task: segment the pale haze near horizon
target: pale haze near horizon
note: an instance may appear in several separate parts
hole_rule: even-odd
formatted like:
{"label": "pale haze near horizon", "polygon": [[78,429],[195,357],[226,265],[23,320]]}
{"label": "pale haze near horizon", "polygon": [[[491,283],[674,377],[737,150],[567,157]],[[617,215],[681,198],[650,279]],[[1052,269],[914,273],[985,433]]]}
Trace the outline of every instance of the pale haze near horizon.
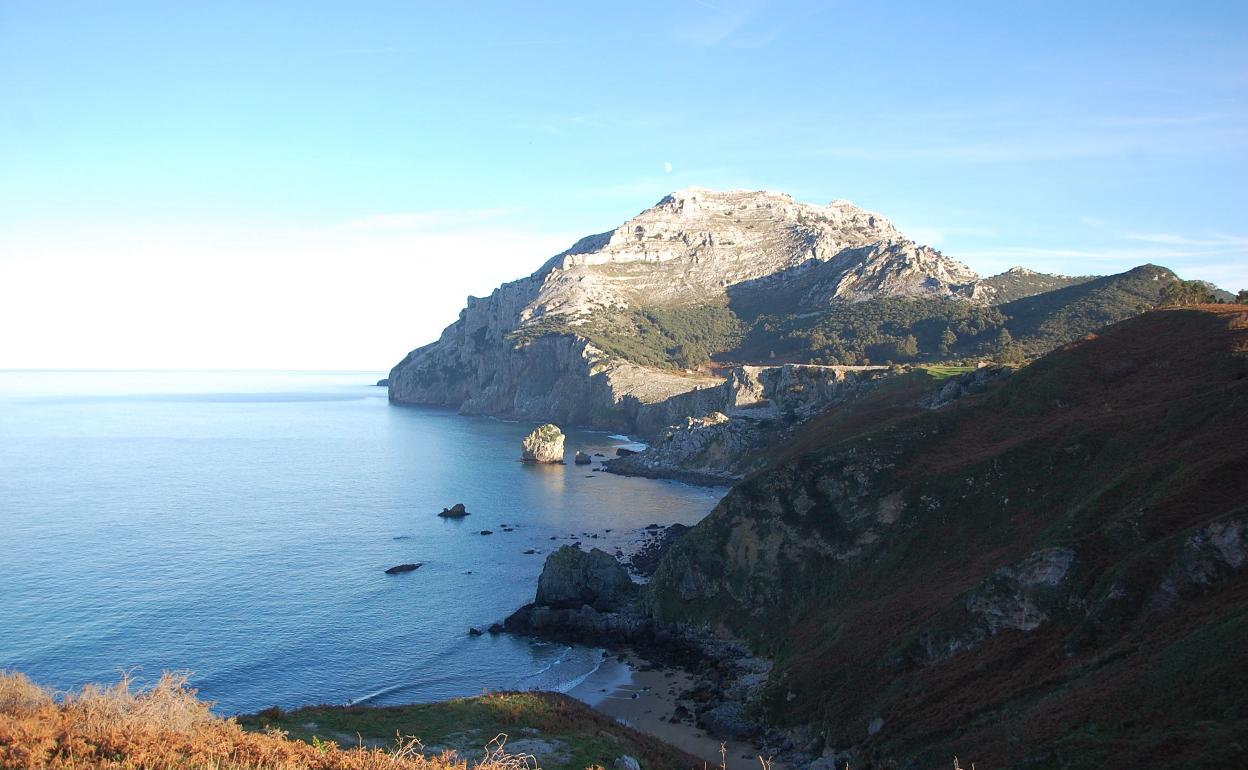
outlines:
{"label": "pale haze near horizon", "polygon": [[1198,12],[1163,3],[1051,4],[1026,10],[985,3],[946,9],[923,4],[642,3],[612,10],[570,4],[543,6],[545,14],[511,6],[299,3],[186,5],[136,2],[77,5],[53,1],[0,4],[0,368],[147,368],[386,369],[453,321],[468,294],[485,295],[502,282],[526,275],[581,236],[615,227],[676,188],[777,189],[814,204],[844,197],[890,218],[906,233],[987,275],[1015,265],[1065,274],[1108,274],[1151,261],[1233,290],[1247,288],[1248,40],[1243,3],[1203,3]]}

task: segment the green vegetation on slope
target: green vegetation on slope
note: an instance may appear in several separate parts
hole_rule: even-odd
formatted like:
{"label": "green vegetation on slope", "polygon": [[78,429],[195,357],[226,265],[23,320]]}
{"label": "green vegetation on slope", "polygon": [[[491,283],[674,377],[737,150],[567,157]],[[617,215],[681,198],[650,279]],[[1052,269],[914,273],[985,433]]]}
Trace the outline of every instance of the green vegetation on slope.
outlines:
{"label": "green vegetation on slope", "polygon": [[628,728],[568,696],[545,692],[498,692],[477,697],[403,706],[316,706],[285,712],[275,708],[239,718],[239,723],[249,730],[277,728],[305,742],[334,741],[341,745],[392,746],[396,735],[416,736],[426,748],[456,748],[460,757],[474,763],[485,754],[485,747],[500,734],[508,736],[506,747],[509,752],[538,754],[543,770],[582,770],[593,766],[610,767],[618,755],[634,755],[647,770],[678,770],[701,767],[702,762],[650,736]]}
{"label": "green vegetation on slope", "polygon": [[1040,273],[1024,269],[1016,268],[1007,272],[985,278],[983,284],[995,290],[994,304],[1003,304],[1016,300],[1093,280],[1097,276],[1066,276]]}
{"label": "green vegetation on slope", "polygon": [[1162,304],[1163,292],[1181,282],[1169,269],[1146,264],[1121,274],[1099,278],[1075,285],[1018,300],[1001,306],[1000,310],[1009,319],[1006,326],[1016,344],[1029,356],[1040,355],[1061,345],[1081,338],[1105,326],[1140,314]]}
{"label": "green vegetation on slope", "polygon": [[[772,467],[744,481],[665,556],[653,581],[657,611],[666,620],[708,622],[742,635],[778,661],[760,708],[775,722],[814,725],[829,747],[861,747],[860,765],[935,766],[950,753],[976,757],[981,766],[1248,767],[1248,746],[1236,737],[1248,734],[1248,653],[1242,632],[1248,601],[1248,569],[1240,569],[1248,536],[1248,445],[1236,439],[1248,430],[1248,317],[1243,308],[1209,306],[1202,309],[1157,311],[1119,324],[1032,363],[999,387],[935,413],[916,408],[917,371],[847,407],[812,419]],[[885,727],[874,734],[866,728],[878,716]]]}
{"label": "green vegetation on slope", "polygon": [[523,342],[550,334],[577,334],[609,354],[641,365],[671,368],[695,368],[708,362],[714,353],[735,347],[740,339],[742,331],[741,323],[734,313],[724,305],[624,308],[607,308],[572,326],[563,315],[545,316],[526,325],[512,335],[513,341]]}
{"label": "green vegetation on slope", "polygon": [[823,313],[798,315],[772,314],[760,316],[753,324],[740,347],[724,354],[725,358],[736,360],[855,365],[873,363],[947,360],[975,356],[992,356],[1008,348],[1010,341],[1000,338],[1007,319],[997,308],[943,299],[883,298],[861,302],[832,305]]}
{"label": "green vegetation on slope", "polygon": [[760,315],[754,307],[746,321],[732,304],[722,304],[604,309],[574,323],[561,315],[544,316],[527,324],[511,336],[517,344],[550,334],[577,334],[613,356],[647,366],[684,369],[703,367],[713,360],[723,363],[807,363],[831,365],[956,362],[987,358],[1012,363],[1030,359],[1084,337],[1105,326],[1162,305],[1214,301],[1215,295],[1203,282],[1181,281],[1168,269],[1145,265],[1121,274],[1097,278],[1072,278],[1020,272],[1009,281],[998,275],[999,299],[1018,298],[992,307],[960,300],[887,297],[855,303],[835,303],[818,312],[793,313],[782,307],[772,307]]}

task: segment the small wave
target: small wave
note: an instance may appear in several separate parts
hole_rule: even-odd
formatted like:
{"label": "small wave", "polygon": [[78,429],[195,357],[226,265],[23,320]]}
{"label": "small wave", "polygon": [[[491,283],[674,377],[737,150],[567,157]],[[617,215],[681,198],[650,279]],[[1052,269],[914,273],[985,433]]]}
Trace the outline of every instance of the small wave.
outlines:
{"label": "small wave", "polygon": [[[563,648],[552,662],[533,672],[520,677],[516,683],[516,689],[531,689],[550,690],[565,693],[579,685],[599,670],[604,660],[601,649],[590,649],[570,646]],[[588,667],[582,671],[582,665]],[[564,672],[563,668],[571,668]]]}
{"label": "small wave", "polygon": [[408,686],[401,684],[387,687],[381,689],[357,699],[351,699],[346,702],[346,705],[351,706],[365,704],[384,696],[402,690]]}
{"label": "small wave", "polygon": [[615,440],[626,442],[631,442],[631,438],[625,435],[615,434],[609,434],[608,438]]}
{"label": "small wave", "polygon": [[567,645],[560,653],[554,661],[533,672],[520,677],[519,682],[522,682],[528,679],[534,679],[549,671],[558,665],[563,663],[571,652],[573,648]]}
{"label": "small wave", "polygon": [[561,693],[567,693],[581,684],[600,669],[605,658],[599,657],[599,659],[590,670],[581,675],[570,680],[561,685],[557,685],[555,689]]}

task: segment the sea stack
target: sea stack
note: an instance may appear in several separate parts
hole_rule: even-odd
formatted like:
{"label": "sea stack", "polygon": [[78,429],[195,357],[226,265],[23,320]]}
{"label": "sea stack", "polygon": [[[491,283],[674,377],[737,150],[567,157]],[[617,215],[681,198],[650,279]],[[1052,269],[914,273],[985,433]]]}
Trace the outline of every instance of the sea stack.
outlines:
{"label": "sea stack", "polygon": [[548,423],[538,427],[522,441],[522,458],[523,462],[548,463],[562,463],[564,459],[564,435],[558,426]]}

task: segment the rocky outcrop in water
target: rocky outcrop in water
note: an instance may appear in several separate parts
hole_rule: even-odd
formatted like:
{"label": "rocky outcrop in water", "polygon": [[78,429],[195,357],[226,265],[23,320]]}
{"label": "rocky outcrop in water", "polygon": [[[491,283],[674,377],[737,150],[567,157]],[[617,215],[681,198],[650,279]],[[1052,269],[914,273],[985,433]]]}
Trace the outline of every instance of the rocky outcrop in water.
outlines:
{"label": "rocky outcrop in water", "polygon": [[539,426],[522,440],[522,452],[521,459],[526,462],[543,463],[562,463],[564,459],[564,435],[558,426],[549,423]]}
{"label": "rocky outcrop in water", "polygon": [[420,563],[406,563],[391,567],[385,570],[386,574],[392,575],[415,571],[423,565]]}
{"label": "rocky outcrop in water", "polygon": [[578,609],[585,605],[601,612],[617,610],[627,605],[636,595],[636,588],[623,566],[611,555],[597,548],[586,552],[566,544],[550,555],[546,561],[539,579],[535,603],[542,606],[564,609]]}

